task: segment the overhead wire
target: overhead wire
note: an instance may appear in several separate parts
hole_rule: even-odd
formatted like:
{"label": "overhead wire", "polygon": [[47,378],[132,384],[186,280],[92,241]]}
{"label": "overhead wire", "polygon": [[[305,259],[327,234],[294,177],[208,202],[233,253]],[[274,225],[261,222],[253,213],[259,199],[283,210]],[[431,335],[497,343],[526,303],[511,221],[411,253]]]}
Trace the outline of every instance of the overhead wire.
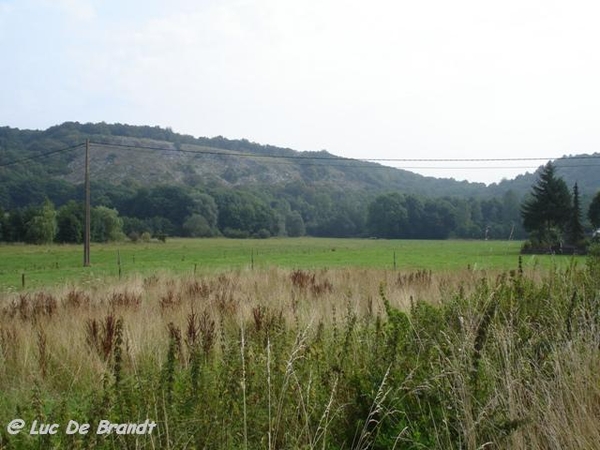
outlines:
{"label": "overhead wire", "polygon": [[[401,164],[392,166],[376,164],[380,163],[479,163],[502,162],[548,161],[558,158],[552,157],[516,157],[494,158],[350,158],[326,154],[298,155],[257,154],[230,150],[198,150],[152,146],[99,142],[95,142],[91,144],[102,147],[119,148],[133,151],[148,152],[166,152],[201,155],[250,158],[255,159],[271,159],[270,164],[285,165],[300,161],[302,166],[323,166],[339,168],[358,168],[363,167],[388,169],[393,168],[408,170],[425,170],[429,169],[454,170],[489,169],[493,170],[504,169],[530,169],[532,166],[500,166],[496,165],[458,166],[418,166]],[[71,146],[3,163],[0,163],[0,167],[5,167],[39,159],[69,151],[84,146],[86,143],[79,143]],[[568,157],[572,160],[589,159],[600,159],[600,155],[577,155]],[[595,166],[600,166],[600,164],[587,164],[572,164],[561,166],[561,168],[571,168]],[[340,164],[340,162],[350,163],[352,164]]]}
{"label": "overhead wire", "polygon": [[5,167],[39,159],[57,154],[66,152],[83,146],[86,143],[81,143],[75,145],[39,154],[3,163],[0,163],[0,167]]}
{"label": "overhead wire", "polygon": [[[412,163],[416,162],[435,163],[447,163],[454,162],[458,163],[473,162],[505,162],[546,161],[557,159],[556,157],[527,157],[493,158],[352,158],[329,155],[292,155],[260,154],[226,150],[197,150],[151,146],[121,144],[101,142],[92,143],[97,146],[122,148],[134,151],[155,151],[204,155],[261,159],[287,160],[302,161],[301,165],[312,166],[345,167],[353,168],[366,167],[356,164],[362,162],[369,163],[368,167],[375,168],[426,169],[446,169],[450,170],[481,169],[530,169],[532,166],[466,166],[462,167],[452,166],[448,167],[430,166],[403,166],[399,167],[370,164],[379,162],[398,163]],[[579,155],[568,157],[572,159],[600,159],[600,155]],[[320,161],[352,162],[354,164],[319,164]],[[587,167],[591,164],[583,164],[581,165],[570,165],[561,167]],[[290,164],[282,161],[276,161],[269,164]]]}

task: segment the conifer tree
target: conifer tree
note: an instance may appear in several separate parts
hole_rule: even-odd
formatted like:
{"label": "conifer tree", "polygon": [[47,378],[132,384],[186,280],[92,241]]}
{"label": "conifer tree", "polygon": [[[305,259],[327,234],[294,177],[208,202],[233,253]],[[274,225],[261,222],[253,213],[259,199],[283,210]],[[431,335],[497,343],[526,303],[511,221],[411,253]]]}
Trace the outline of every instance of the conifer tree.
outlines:
{"label": "conifer tree", "polygon": [[568,226],[568,243],[577,246],[583,246],[585,239],[584,231],[583,227],[581,223],[581,210],[579,196],[578,184],[576,182],[573,188],[573,204],[571,217]]}
{"label": "conifer tree", "polygon": [[540,174],[537,184],[533,186],[530,198],[524,202],[521,208],[524,229],[529,232],[531,242],[535,245],[557,245],[561,243],[572,214],[571,196],[568,187],[562,178],[555,176],[555,166],[549,161]]}

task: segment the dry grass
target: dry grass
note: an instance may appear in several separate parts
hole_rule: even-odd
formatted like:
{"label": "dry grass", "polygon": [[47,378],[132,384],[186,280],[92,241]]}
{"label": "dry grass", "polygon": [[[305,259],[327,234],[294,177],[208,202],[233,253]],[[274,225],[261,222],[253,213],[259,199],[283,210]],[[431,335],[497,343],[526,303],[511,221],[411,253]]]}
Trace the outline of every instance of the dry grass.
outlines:
{"label": "dry grass", "polygon": [[[525,313],[515,273],[508,281],[494,273],[471,271],[441,273],[355,269],[287,270],[274,268],[260,271],[240,270],[216,274],[175,277],[159,273],[149,277],[133,276],[114,285],[68,286],[41,291],[5,294],[0,299],[0,390],[10,394],[9,406],[30,397],[25,393],[33,385],[58,393],[84,392],[124,373],[134,379],[162,367],[170,396],[175,382],[173,365],[194,374],[200,355],[207,365],[211,354],[227,359],[230,336],[236,336],[235,360],[239,367],[230,371],[243,395],[243,440],[225,436],[222,449],[254,439],[247,408],[257,403],[257,368],[264,371],[266,421],[263,445],[273,449],[283,442],[290,398],[297,402],[298,440],[310,448],[325,447],[332,422],[349,408],[337,400],[345,389],[361,398],[360,388],[340,382],[345,375],[334,367],[320,382],[315,373],[302,374],[297,367],[312,356],[311,347],[329,335],[339,348],[323,348],[337,359],[369,377],[368,351],[359,354],[360,345],[376,350],[382,343],[412,352],[406,361],[428,361],[429,367],[412,369],[392,360],[370,384],[374,394],[351,442],[354,448],[371,448],[383,423],[397,427],[394,447],[418,448],[418,436],[408,434],[414,423],[401,421],[403,401],[422,402],[428,393],[444,393],[438,412],[425,419],[433,421],[437,436],[426,442],[439,448],[467,448],[556,449],[595,448],[600,439],[597,423],[600,416],[600,338],[597,322],[582,305],[570,304],[565,331],[544,330],[542,338],[522,332],[520,320],[530,321],[532,312]],[[430,328],[428,315],[418,316],[417,304],[425,303],[439,309],[454,298],[464,307],[455,317],[457,323]],[[526,279],[543,294],[545,283],[564,297],[578,283],[572,274],[554,283],[542,274],[529,273]],[[266,334],[263,342],[255,337],[278,326],[289,329],[294,337],[286,357],[276,334]],[[414,344],[402,344],[402,312],[415,332]],[[317,381],[327,386],[324,393],[318,394]],[[166,417],[170,400],[161,399]],[[383,284],[388,305],[378,293]],[[566,322],[556,309],[556,323]],[[383,329],[374,321],[387,318]],[[280,384],[275,388],[278,367]]]}

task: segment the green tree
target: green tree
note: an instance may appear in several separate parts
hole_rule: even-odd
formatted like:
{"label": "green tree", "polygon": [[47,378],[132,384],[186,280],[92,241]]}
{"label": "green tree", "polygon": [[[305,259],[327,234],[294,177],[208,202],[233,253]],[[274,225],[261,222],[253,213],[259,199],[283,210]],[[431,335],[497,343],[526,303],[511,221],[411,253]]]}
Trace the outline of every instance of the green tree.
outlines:
{"label": "green tree", "polygon": [[144,233],[152,234],[153,229],[148,222],[148,220],[144,220],[134,217],[126,217],[122,217],[123,223],[123,231],[125,235],[130,236],[140,236]]}
{"label": "green tree", "polygon": [[424,206],[421,199],[412,195],[405,196],[405,203],[408,215],[408,228],[406,237],[412,239],[418,239],[423,237],[421,230],[424,213]]}
{"label": "green tree", "polygon": [[136,217],[142,219],[150,219],[156,217],[162,217],[168,220],[176,235],[181,232],[184,220],[193,212],[194,201],[189,194],[187,189],[180,186],[160,185],[149,189],[145,188],[139,189],[134,196],[130,198],[127,202],[123,202],[121,207],[123,211],[127,211],[127,216]]}
{"label": "green tree", "polygon": [[32,217],[27,223],[27,228],[25,236],[25,241],[29,243],[38,244],[49,244],[54,240],[57,230],[56,211],[53,204],[47,198],[37,214]]}
{"label": "green tree", "polygon": [[270,235],[278,234],[276,228],[277,222],[277,218],[273,210],[263,200],[248,192],[228,190],[222,190],[215,193],[215,198],[218,208],[218,225],[220,230],[227,236],[236,236],[257,235],[260,230],[267,230]]}
{"label": "green tree", "polygon": [[301,215],[298,211],[292,211],[287,214],[285,222],[285,228],[289,237],[297,237],[305,235],[305,227],[304,222]]}
{"label": "green tree", "polygon": [[123,231],[123,221],[118,215],[117,210],[101,206],[99,206],[92,209],[91,214],[91,239],[96,242],[104,242],[121,240],[124,236]]}
{"label": "green tree", "polygon": [[391,193],[379,196],[369,205],[367,224],[370,232],[373,236],[392,239],[397,238],[402,238],[407,231],[408,225],[408,213],[405,206],[403,197],[398,193]]}
{"label": "green tree", "polygon": [[0,205],[0,241],[5,241],[6,239],[6,216],[2,207]]}
{"label": "green tree", "polygon": [[213,230],[205,217],[199,214],[192,214],[184,221],[183,228],[184,235],[190,237],[209,237],[213,236]]}
{"label": "green tree", "polygon": [[425,202],[424,211],[420,228],[422,231],[421,238],[430,239],[447,239],[450,234],[456,228],[456,215],[454,206],[446,199],[430,199]]}
{"label": "green tree", "polygon": [[201,192],[194,192],[191,196],[193,203],[191,208],[193,213],[201,215],[206,221],[213,232],[217,225],[218,213],[218,207],[213,197],[207,193]]}
{"label": "green tree", "polygon": [[508,233],[504,233],[503,237],[510,237],[517,239],[521,239],[525,237],[520,218],[520,204],[518,196],[513,190],[509,190],[502,196],[502,224],[508,229]]}
{"label": "green tree", "polygon": [[568,187],[562,178],[556,176],[554,165],[549,161],[540,174],[537,183],[533,186],[530,197],[522,204],[521,213],[524,228],[529,234],[532,245],[559,245],[562,240],[572,213],[571,197]]}
{"label": "green tree", "polygon": [[74,201],[70,201],[57,210],[57,222],[58,230],[55,239],[56,242],[63,243],[81,243],[83,239],[84,206]]}
{"label": "green tree", "polygon": [[595,229],[600,229],[600,191],[598,191],[594,197],[589,207],[588,212],[588,218],[590,222]]}
{"label": "green tree", "polygon": [[27,230],[27,223],[36,215],[37,211],[34,208],[31,207],[27,208],[17,208],[10,211],[5,222],[5,230],[4,237],[7,242],[21,242],[25,241],[25,237]]}

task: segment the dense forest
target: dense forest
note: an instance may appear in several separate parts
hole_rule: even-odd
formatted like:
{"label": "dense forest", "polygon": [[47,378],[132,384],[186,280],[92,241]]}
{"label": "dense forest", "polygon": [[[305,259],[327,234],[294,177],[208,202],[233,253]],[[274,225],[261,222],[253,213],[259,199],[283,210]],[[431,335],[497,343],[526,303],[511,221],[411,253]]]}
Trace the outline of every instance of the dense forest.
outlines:
{"label": "dense forest", "polygon": [[[92,238],[97,241],[105,241],[127,236],[135,240],[144,235],[205,237],[222,235],[239,238],[251,237],[264,238],[275,236],[369,237],[423,239],[443,239],[451,237],[482,239],[499,239],[520,238],[524,236],[520,223],[518,198],[511,191],[502,197],[482,200],[451,197],[427,198],[393,192],[374,196],[362,195],[358,193],[322,192],[304,184],[292,184],[275,192],[258,192],[246,189],[220,188],[206,191],[179,186],[164,185],[147,188],[127,188],[108,185],[92,186],[95,193],[92,212]],[[46,242],[82,242],[84,206],[82,201],[71,200],[59,206],[46,199],[40,203],[4,211],[0,216],[0,238],[5,241]]]}
{"label": "dense forest", "polygon": [[[0,239],[4,241],[47,242],[81,242],[83,226],[83,152],[80,143],[89,138],[95,143],[91,157],[92,187],[92,238],[98,242],[128,237],[134,240],[151,237],[182,236],[203,237],[214,236],[267,238],[273,236],[373,237],[419,239],[467,238],[472,239],[523,239],[527,235],[522,225],[521,205],[534,181],[534,176],[525,189],[512,189],[508,181],[493,186],[424,177],[405,171],[337,157],[326,152],[302,152],[223,138],[196,138],[175,133],[169,129],[121,125],[68,123],[43,131],[20,130],[0,127]],[[581,208],[587,210],[599,181],[588,173],[590,164],[581,164],[577,177],[581,194]],[[584,220],[585,232],[591,232],[591,224]],[[524,183],[521,176],[514,186]],[[559,174],[561,163],[556,163]]]}

